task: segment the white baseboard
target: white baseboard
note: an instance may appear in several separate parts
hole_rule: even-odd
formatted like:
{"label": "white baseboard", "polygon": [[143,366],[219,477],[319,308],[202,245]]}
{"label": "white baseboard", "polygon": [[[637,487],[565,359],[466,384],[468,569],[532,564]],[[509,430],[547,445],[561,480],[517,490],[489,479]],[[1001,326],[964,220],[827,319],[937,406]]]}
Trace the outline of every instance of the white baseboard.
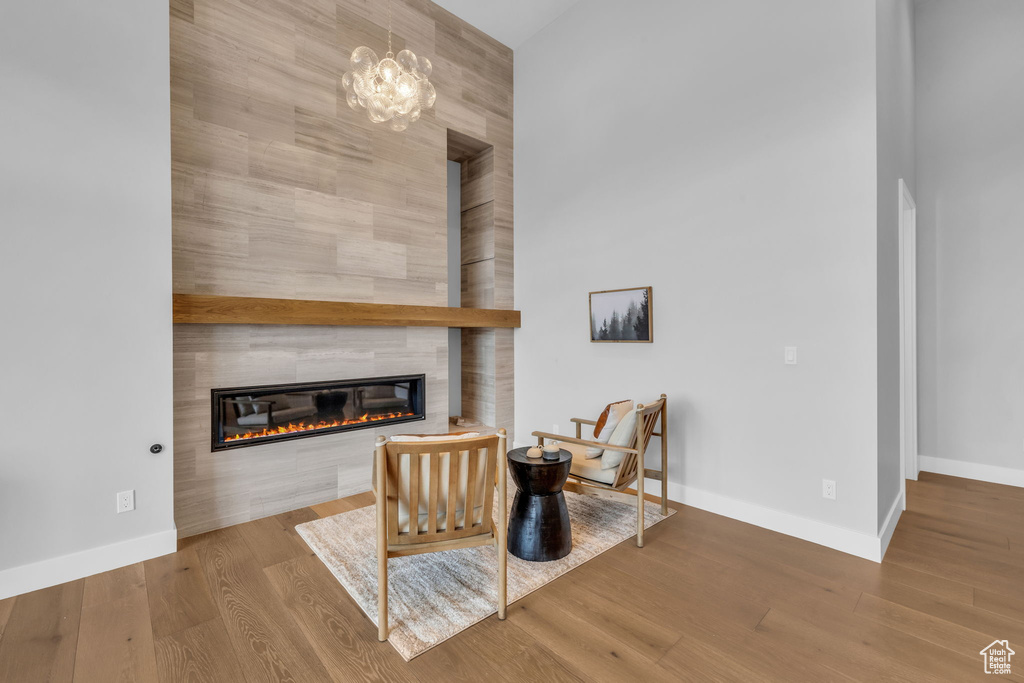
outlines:
{"label": "white baseboard", "polygon": [[173,528],[166,531],[86,550],[0,571],[0,599],[3,599],[82,578],[175,552],[177,548],[177,531]]}
{"label": "white baseboard", "polygon": [[901,491],[893,503],[881,528],[879,536],[880,552],[878,561],[880,562],[884,556],[896,528],[904,507],[904,493]]}
{"label": "white baseboard", "polygon": [[[876,562],[881,562],[883,552],[882,537],[855,531],[710,492],[689,487],[670,481],[668,488],[668,499],[687,505],[811,542]],[[645,493],[659,495],[661,490],[661,482],[645,478]],[[891,523],[894,530],[898,515],[894,521],[891,513],[885,528]]]}
{"label": "white baseboard", "polygon": [[1017,469],[948,459],[931,456],[919,455],[919,470],[929,472],[951,476],[971,479],[993,483],[1024,487],[1024,469]]}

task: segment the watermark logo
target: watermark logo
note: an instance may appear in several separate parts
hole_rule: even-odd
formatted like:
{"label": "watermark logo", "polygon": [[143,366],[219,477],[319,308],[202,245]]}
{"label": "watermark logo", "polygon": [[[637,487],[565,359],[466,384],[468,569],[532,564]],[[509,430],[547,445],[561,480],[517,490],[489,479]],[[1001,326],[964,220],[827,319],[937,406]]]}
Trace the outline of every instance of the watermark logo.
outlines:
{"label": "watermark logo", "polygon": [[1011,657],[1016,653],[1010,648],[1007,640],[996,640],[979,652],[984,658],[984,672],[987,674],[1011,674]]}

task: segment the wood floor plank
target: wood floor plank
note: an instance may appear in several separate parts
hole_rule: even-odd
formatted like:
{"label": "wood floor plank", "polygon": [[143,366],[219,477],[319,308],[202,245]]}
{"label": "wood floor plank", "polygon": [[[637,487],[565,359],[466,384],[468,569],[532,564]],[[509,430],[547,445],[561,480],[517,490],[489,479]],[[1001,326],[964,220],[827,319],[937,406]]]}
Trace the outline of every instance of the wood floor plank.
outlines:
{"label": "wood floor plank", "polygon": [[898,528],[886,556],[886,560],[995,592],[999,592],[1016,597],[1024,597],[1024,566],[1007,553],[994,553],[970,548],[938,538],[925,538]]}
{"label": "wood floor plank", "polygon": [[229,543],[239,540],[241,537],[237,526],[232,526],[187,537],[178,540],[178,551],[189,549],[197,550],[214,545]]}
{"label": "wood floor plank", "polygon": [[538,591],[510,605],[508,618],[514,620],[517,626],[535,634],[539,642],[561,642],[565,647],[558,652],[573,670],[588,680],[603,681],[640,680],[651,681],[672,681],[676,678],[663,668],[657,666],[656,661],[633,649],[614,637],[592,628],[586,619],[556,606],[549,598]]}
{"label": "wood floor plank", "polygon": [[[458,646],[473,652],[485,652],[498,680],[514,683],[545,680],[558,681],[577,681],[582,679],[569,664],[530,634],[508,619],[503,621],[490,617],[459,634]],[[432,680],[429,675],[437,669],[435,665],[421,671],[416,664],[421,658],[412,661],[415,672],[425,681]]]}
{"label": "wood floor plank", "polygon": [[[876,681],[911,681],[916,682],[942,681],[946,678],[918,668],[910,663],[884,655],[878,650],[877,643],[886,641],[891,635],[888,629],[879,624],[863,621],[855,626],[858,638],[836,638],[834,632],[802,619],[782,609],[772,609],[757,628],[758,637],[764,641],[764,646],[774,651],[789,652],[818,653],[813,656],[815,663],[831,671],[823,678],[828,679],[841,677],[845,679]],[[839,613],[835,621],[841,629],[852,622],[853,616]],[[773,676],[785,672],[786,662],[781,662],[772,672]],[[803,680],[802,675],[793,680]]]}
{"label": "wood floor plank", "polygon": [[16,598],[12,597],[0,601],[0,641],[2,641],[4,632],[11,613],[13,609],[14,603]]}
{"label": "wood floor plank", "polygon": [[929,616],[985,635],[986,640],[985,645],[996,639],[1009,639],[1013,642],[1024,642],[1024,613],[1020,614],[1017,620],[979,607],[946,600],[908,586],[893,584],[881,586],[878,590],[867,594]]}
{"label": "wood floor plank", "polygon": [[[1024,501],[1024,487],[993,483],[967,479],[959,479],[964,482],[963,488],[968,491],[976,491],[998,496],[1004,499],[1012,499]],[[957,480],[953,477],[948,477],[942,482],[949,486],[953,484],[950,480]]]}
{"label": "wood floor plank", "polygon": [[357,508],[346,499],[338,499],[336,500],[314,505],[309,508],[316,513],[318,517],[323,518],[350,511]]}
{"label": "wood floor plank", "polygon": [[209,592],[197,552],[192,546],[178,552],[149,560],[144,563],[151,618],[154,638],[158,639],[181,630],[187,629],[220,616]]}
{"label": "wood floor plank", "polygon": [[310,549],[294,530],[296,525],[318,518],[316,513],[308,507],[241,524],[236,527],[249,548],[260,567],[268,567],[310,553]]}
{"label": "wood floor plank", "polygon": [[432,683],[436,681],[444,681],[448,683],[478,683],[482,681],[499,681],[506,680],[502,676],[499,666],[488,657],[481,657],[479,652],[474,651],[465,645],[465,632],[453,636],[450,647],[433,648],[420,655],[407,664],[406,671],[421,683]]}
{"label": "wood floor plank", "polygon": [[84,579],[18,596],[14,603],[0,646],[0,681],[51,681],[55,683],[73,680],[84,589]]}
{"label": "wood floor plank", "polygon": [[175,631],[156,640],[156,656],[159,679],[162,683],[244,683],[246,679],[234,654],[230,639],[219,616],[212,619],[181,630]]}
{"label": "wood floor plank", "polygon": [[571,668],[564,660],[553,653],[547,646],[535,642],[523,651],[520,656],[506,662],[499,670],[502,679],[514,683],[518,683],[522,681],[543,681],[551,683],[582,683],[585,679],[573,672]]}
{"label": "wood floor plank", "polygon": [[879,565],[878,581],[873,583],[865,589],[873,589],[880,585],[887,583],[893,583],[910,586],[946,599],[966,604],[973,604],[975,599],[975,588],[969,584],[923,572],[909,567],[891,562],[884,562]]}
{"label": "wood floor plank", "polygon": [[[731,623],[724,627],[712,628],[700,625],[687,631],[686,637],[681,639],[658,664],[678,675],[688,677],[694,671],[707,671],[720,680],[772,680],[783,681],[852,680],[851,676],[836,673],[827,664],[819,659],[817,649],[790,638],[785,647],[780,647],[776,639],[769,638],[765,634],[775,632],[762,629],[759,623],[754,629],[740,629]],[[769,609],[761,621],[770,613]]]}
{"label": "wood floor plank", "polygon": [[749,630],[753,629],[768,609],[766,604],[738,597],[731,590],[731,584],[725,581],[723,572],[717,572],[715,582],[698,581],[699,576],[664,572],[655,567],[654,573],[641,576],[605,562],[589,562],[572,572],[566,580],[577,582],[593,590],[598,586],[616,586],[616,591],[605,591],[606,597],[621,606],[685,631],[697,623],[716,623],[727,621]]}
{"label": "wood floor plank", "polygon": [[865,593],[854,614],[866,618],[921,641],[927,642],[949,650],[953,656],[942,659],[946,665],[943,672],[946,676],[951,672],[948,667],[951,662],[957,662],[964,666],[973,663],[975,673],[977,669],[976,654],[997,637],[991,637],[960,625]]}
{"label": "wood floor plank", "polygon": [[353,509],[357,509],[375,504],[375,495],[371,489],[363,492],[349,496],[345,499],[353,505]]}
{"label": "wood floor plank", "polygon": [[[666,534],[665,545],[685,552],[708,557],[724,563],[730,557],[732,563],[731,572],[738,577],[730,587],[730,592],[761,605],[772,606],[781,600],[800,606],[801,610],[811,611],[836,609],[852,611],[861,592],[858,588],[839,580],[829,579],[805,570],[804,565],[787,563],[778,561],[776,554],[760,551],[752,547],[744,547],[713,536],[698,539],[691,537],[676,545],[678,540]],[[662,558],[666,563],[670,562],[671,552],[667,547]],[[759,576],[755,585],[746,578],[753,575]]]}
{"label": "wood floor plank", "polygon": [[156,663],[151,621],[143,565],[139,563],[86,578],[77,655],[75,662],[74,679],[76,683],[107,683],[157,680]]}
{"label": "wood floor plank", "polygon": [[[591,628],[598,629],[657,662],[682,636],[682,631],[670,622],[661,622],[653,620],[646,615],[605,596],[604,592],[594,590],[592,586],[583,586],[573,581],[574,577],[568,575],[558,580],[549,598],[554,606],[570,611],[590,624]],[[616,591],[628,592],[629,588],[627,583]]]}
{"label": "wood floor plank", "polygon": [[981,609],[1007,617],[1016,621],[1024,622],[1024,598],[1010,597],[1003,594],[975,588],[973,605]]}
{"label": "wood floor plank", "polygon": [[913,486],[914,495],[925,500],[953,503],[958,507],[984,512],[989,518],[1010,522],[1017,521],[1024,521],[1024,513],[1019,499],[1005,497],[990,489],[978,490],[970,490],[963,486],[952,486],[948,483],[923,478]]}
{"label": "wood floor plank", "polygon": [[658,665],[680,680],[691,680],[696,672],[700,672],[701,680],[719,682],[746,681],[793,681],[791,672],[786,675],[773,677],[760,666],[751,669],[740,663],[732,653],[733,649],[730,644],[723,639],[698,636],[688,633],[687,637],[681,639],[659,660]]}
{"label": "wood floor plank", "polygon": [[927,515],[911,510],[904,512],[899,521],[899,527],[904,531],[912,531],[916,533],[933,534],[942,539],[957,542],[964,542],[971,543],[970,547],[981,549],[990,549],[994,551],[1001,551],[1009,548],[1009,538],[1004,531],[997,532],[986,526],[971,524],[934,515]]}
{"label": "wood floor plank", "polygon": [[264,569],[277,594],[308,642],[336,681],[349,681],[361,677],[368,677],[380,680],[398,680],[405,674],[404,661],[390,645],[378,642],[376,625],[362,615],[359,608],[322,562],[314,556],[305,555]]}
{"label": "wood floor plank", "polygon": [[200,559],[211,593],[227,632],[235,654],[247,680],[256,681],[329,681],[329,677],[313,650],[278,599],[244,541],[240,537],[232,542],[215,543],[199,549]]}
{"label": "wood floor plank", "polygon": [[[819,613],[802,613],[788,605],[773,608],[774,618],[785,616],[806,624],[810,628],[850,648],[864,646],[868,648],[864,656],[895,664],[889,668],[895,673],[906,671],[902,679],[914,681],[929,677],[941,680],[969,680],[977,674],[976,661],[970,653],[955,653],[943,647],[853,612],[837,611],[827,615]],[[858,680],[874,680],[866,675],[858,675]]]}

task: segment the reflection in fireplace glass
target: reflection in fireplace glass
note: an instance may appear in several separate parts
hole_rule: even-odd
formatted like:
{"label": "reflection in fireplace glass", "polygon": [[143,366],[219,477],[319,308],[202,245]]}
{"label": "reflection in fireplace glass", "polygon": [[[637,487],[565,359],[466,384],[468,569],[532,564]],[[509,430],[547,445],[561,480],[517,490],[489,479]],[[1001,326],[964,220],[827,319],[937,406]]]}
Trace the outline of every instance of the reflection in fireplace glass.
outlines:
{"label": "reflection in fireplace glass", "polygon": [[216,450],[380,425],[424,419],[424,375],[392,377],[298,384],[218,389],[212,390],[213,434],[212,448]]}

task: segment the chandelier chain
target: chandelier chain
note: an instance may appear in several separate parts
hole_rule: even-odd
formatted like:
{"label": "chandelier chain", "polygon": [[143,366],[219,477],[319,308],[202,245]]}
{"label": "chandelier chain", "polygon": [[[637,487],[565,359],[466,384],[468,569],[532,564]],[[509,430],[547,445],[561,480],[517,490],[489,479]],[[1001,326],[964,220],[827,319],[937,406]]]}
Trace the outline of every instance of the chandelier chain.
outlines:
{"label": "chandelier chain", "polygon": [[388,55],[393,54],[392,49],[392,4],[390,0],[388,2]]}

